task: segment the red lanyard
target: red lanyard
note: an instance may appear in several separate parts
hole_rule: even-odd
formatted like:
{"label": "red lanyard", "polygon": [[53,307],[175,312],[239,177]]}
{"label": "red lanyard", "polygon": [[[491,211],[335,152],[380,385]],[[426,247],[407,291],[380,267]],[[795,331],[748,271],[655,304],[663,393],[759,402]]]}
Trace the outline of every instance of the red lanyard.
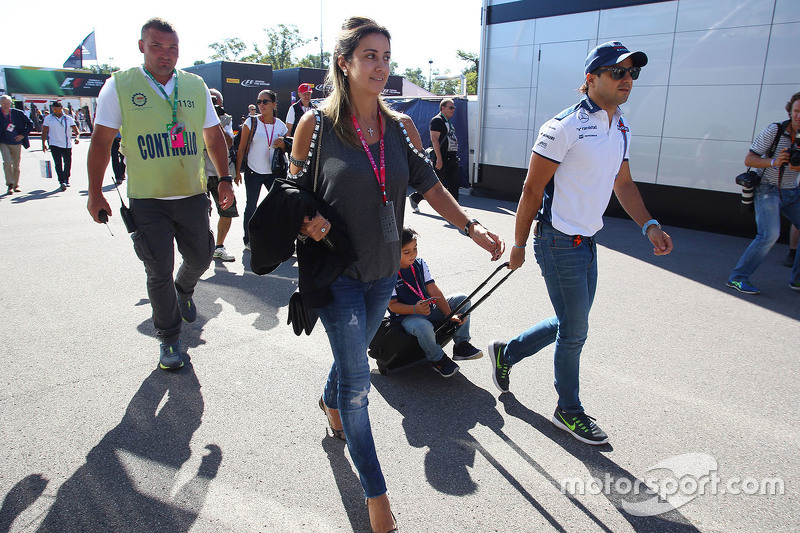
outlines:
{"label": "red lanyard", "polygon": [[388,203],[386,192],[385,163],[385,149],[381,115],[379,110],[378,115],[380,138],[380,172],[375,162],[368,145],[364,137],[357,119],[354,115],[351,115],[352,121],[366,153],[373,168],[377,180],[381,190],[384,206]]}
{"label": "red lanyard", "polygon": [[421,299],[425,299],[425,296],[419,284],[418,278],[416,276],[415,270],[413,264],[410,267],[410,268],[417,287],[416,289],[407,282],[400,271],[398,273],[401,279],[408,288],[416,295]]}
{"label": "red lanyard", "polygon": [[267,130],[266,123],[262,121],[262,123],[264,126],[265,131],[265,135],[267,138],[267,146],[268,152],[269,154],[269,150],[272,148],[272,141],[274,137],[275,123],[273,117],[273,121],[272,136],[270,136],[268,131]]}

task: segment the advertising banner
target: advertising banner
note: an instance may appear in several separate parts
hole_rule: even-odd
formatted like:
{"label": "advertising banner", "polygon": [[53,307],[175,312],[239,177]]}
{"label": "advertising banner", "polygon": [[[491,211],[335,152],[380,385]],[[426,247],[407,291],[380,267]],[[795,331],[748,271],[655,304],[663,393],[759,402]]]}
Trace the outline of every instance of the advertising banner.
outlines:
{"label": "advertising banner", "polygon": [[25,68],[15,68],[5,67],[6,92],[11,93],[42,95],[67,96],[96,97],[109,75],[67,70],[52,70]]}

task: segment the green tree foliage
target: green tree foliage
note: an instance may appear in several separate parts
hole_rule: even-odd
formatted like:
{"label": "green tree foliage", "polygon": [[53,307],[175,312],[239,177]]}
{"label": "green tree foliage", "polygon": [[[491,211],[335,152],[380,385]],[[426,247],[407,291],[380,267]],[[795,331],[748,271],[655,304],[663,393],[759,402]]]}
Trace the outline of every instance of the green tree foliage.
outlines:
{"label": "green tree foliage", "polygon": [[460,60],[470,62],[471,64],[461,72],[466,76],[467,92],[469,94],[477,94],[477,87],[479,63],[479,57],[477,53],[469,52],[459,49],[457,52],[457,56]]}
{"label": "green tree foliage", "polygon": [[[293,56],[294,51],[311,40],[301,37],[298,26],[279,24],[274,27],[263,29],[267,33],[266,44],[253,43],[253,52],[247,53],[247,47],[240,38],[228,38],[221,42],[208,45],[215,52],[209,57],[213,60],[235,60],[258,63],[271,64],[275,70],[303,66],[319,66],[319,55],[310,55],[298,61]],[[330,53],[325,53],[322,60],[326,63],[330,61]]]}
{"label": "green tree foliage", "polygon": [[262,55],[260,62],[270,64],[276,69],[292,68],[295,64],[291,57],[294,50],[310,41],[301,37],[298,29],[295,25],[287,26],[279,23],[276,27],[265,29],[267,33],[267,44],[266,53]]}
{"label": "green tree foliage", "polygon": [[98,74],[110,74],[119,70],[119,67],[109,65],[104,63],[99,65],[91,65],[88,67],[91,72]]}
{"label": "green tree foliage", "polygon": [[213,61],[220,60],[237,60],[245,51],[247,47],[241,39],[235,37],[226,39],[221,43],[213,43],[208,46],[215,52],[210,57]]}
{"label": "green tree foliage", "polygon": [[[320,67],[319,54],[310,54],[296,62],[293,66],[297,67],[316,68],[320,68]],[[330,58],[331,54],[328,52],[323,52],[323,65],[321,68],[327,68],[330,63]]]}
{"label": "green tree foliage", "polygon": [[427,80],[424,76],[421,68],[414,69],[406,68],[402,76],[409,81],[423,88],[427,88]]}

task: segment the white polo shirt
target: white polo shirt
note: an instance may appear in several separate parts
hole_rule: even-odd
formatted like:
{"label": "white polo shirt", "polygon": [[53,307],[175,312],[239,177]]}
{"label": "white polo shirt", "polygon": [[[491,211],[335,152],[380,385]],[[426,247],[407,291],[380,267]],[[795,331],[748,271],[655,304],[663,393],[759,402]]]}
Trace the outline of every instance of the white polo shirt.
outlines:
{"label": "white polo shirt", "polygon": [[594,236],[603,226],[602,216],[608,205],[621,164],[629,158],[630,132],[627,122],[618,107],[609,126],[608,114],[585,96],[579,103],[565,110],[542,126],[532,151],[560,165],[545,188],[542,206],[536,218],[550,223],[554,228],[568,235]]}
{"label": "white polo shirt", "polygon": [[65,149],[72,149],[71,143],[73,131],[71,127],[76,126],[74,119],[69,115],[62,112],[61,117],[57,117],[54,113],[49,114],[43,121],[43,125],[49,128],[47,141],[49,145]]}
{"label": "white polo shirt", "polygon": [[[122,123],[122,115],[117,92],[115,86],[115,79],[112,75],[106,81],[98,95],[97,100],[95,123],[107,127],[119,130]],[[219,121],[211,99],[210,93],[207,92],[206,103],[206,116],[203,128],[214,127]],[[158,96],[166,100],[159,87],[155,81],[145,74],[144,68],[140,66],[140,70]],[[176,77],[174,73],[170,80],[163,86],[164,92],[172,98]]]}

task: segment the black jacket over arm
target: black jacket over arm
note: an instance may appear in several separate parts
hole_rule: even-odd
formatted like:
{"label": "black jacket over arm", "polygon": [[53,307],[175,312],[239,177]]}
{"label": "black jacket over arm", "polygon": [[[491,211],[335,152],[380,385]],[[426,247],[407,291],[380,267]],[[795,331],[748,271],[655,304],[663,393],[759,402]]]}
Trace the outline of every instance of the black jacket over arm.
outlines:
{"label": "black jacket over arm", "polygon": [[289,180],[276,179],[269,193],[256,210],[249,222],[251,253],[251,267],[254,273],[261,275],[269,274],[283,262],[290,259],[295,249],[295,243],[305,217],[320,213],[332,223],[327,239],[329,244],[308,239],[297,241],[297,251],[299,278],[299,291],[306,306],[313,309],[325,306],[333,300],[329,285],[351,264],[357,260],[357,256],[347,235],[347,230],[330,206],[310,191]]}

